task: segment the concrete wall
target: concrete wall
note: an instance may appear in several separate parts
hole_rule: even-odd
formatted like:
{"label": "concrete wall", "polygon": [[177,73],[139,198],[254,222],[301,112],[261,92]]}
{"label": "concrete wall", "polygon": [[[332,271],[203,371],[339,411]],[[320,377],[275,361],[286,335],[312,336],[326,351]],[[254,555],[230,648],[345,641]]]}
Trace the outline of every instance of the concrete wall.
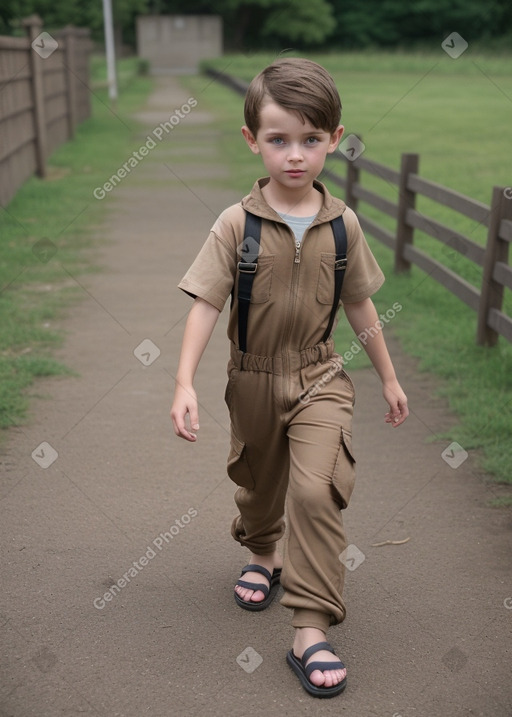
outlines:
{"label": "concrete wall", "polygon": [[137,21],[137,49],[139,57],[146,59],[150,62],[152,74],[195,72],[201,59],[216,57],[222,55],[222,20],[220,16],[205,15],[159,16],[138,16]]}

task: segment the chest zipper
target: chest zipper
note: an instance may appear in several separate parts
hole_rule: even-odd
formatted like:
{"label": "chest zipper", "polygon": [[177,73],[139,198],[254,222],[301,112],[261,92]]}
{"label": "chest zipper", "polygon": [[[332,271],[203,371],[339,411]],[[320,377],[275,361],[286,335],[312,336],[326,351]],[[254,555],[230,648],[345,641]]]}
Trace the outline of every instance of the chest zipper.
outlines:
{"label": "chest zipper", "polygon": [[294,265],[291,282],[291,304],[289,307],[285,326],[283,330],[282,353],[284,386],[283,384],[283,398],[286,406],[290,409],[292,404],[290,398],[291,382],[291,378],[289,374],[290,368],[290,364],[288,352],[288,345],[289,337],[293,323],[296,304],[296,297],[298,285],[298,276],[300,260],[301,247],[302,243],[295,240],[295,248]]}

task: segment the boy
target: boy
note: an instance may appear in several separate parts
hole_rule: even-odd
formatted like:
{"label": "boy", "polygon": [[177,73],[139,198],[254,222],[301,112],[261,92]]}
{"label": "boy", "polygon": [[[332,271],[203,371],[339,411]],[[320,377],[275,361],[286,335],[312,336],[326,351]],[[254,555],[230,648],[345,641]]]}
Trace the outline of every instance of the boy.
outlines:
{"label": "boy", "polygon": [[[286,660],[310,695],[331,698],[346,687],[346,669],[325,639],[328,626],[341,623],[346,615],[342,596],[344,569],[339,557],[347,545],[340,510],[347,506],[354,483],[354,461],[350,442],[354,389],[331,340],[334,316],[340,302],[335,292],[335,272],[344,272],[341,297],[346,316],[356,335],[379,323],[371,296],[385,280],[350,209],[317,181],[327,155],[335,151],[342,135],[340,98],[331,76],[313,61],[295,58],[276,61],[253,79],[246,96],[242,133],[252,153],[261,155],[268,177],[257,181],[248,197],[221,213],[200,253],[178,286],[195,299],[186,324],[171,415],[176,435],[193,442],[199,427],[197,400],[193,387],[194,374],[226,299],[232,294],[228,333],[231,349],[225,398],[231,418],[231,442],[227,471],[238,487],[234,498],[240,513],[232,523],[232,536],[252,553],[234,590],[238,606],[253,611],[267,608],[280,581],[285,589],[281,604],[292,609],[295,640]],[[390,408],[384,419],[397,428],[408,416],[407,399],[399,384],[380,330],[364,346],[382,381],[384,397]],[[345,260],[339,260],[331,221],[339,223],[342,216],[348,243]],[[253,274],[248,315],[241,307],[238,289],[243,274]],[[258,248],[257,227],[243,241],[247,213],[258,216],[262,234]],[[285,497],[288,533],[284,562],[275,548],[284,531]]]}

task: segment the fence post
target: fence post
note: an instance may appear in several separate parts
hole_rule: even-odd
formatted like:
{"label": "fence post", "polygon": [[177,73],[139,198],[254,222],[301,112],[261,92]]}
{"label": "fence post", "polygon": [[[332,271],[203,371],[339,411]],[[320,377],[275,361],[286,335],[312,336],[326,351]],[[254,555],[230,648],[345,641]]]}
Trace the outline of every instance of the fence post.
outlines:
{"label": "fence post", "polygon": [[414,228],[406,224],[406,216],[408,209],[415,209],[416,194],[407,188],[408,180],[410,174],[417,174],[419,165],[419,155],[403,153],[401,157],[397,222],[397,228],[395,248],[395,262],[394,269],[396,273],[404,272],[409,270],[411,265],[403,256],[404,248],[406,244],[412,244]]}
{"label": "fence post", "polygon": [[476,344],[494,346],[498,340],[499,334],[488,325],[487,321],[490,309],[502,310],[504,287],[493,279],[494,270],[497,262],[508,263],[508,242],[499,238],[500,227],[502,219],[512,219],[512,200],[506,197],[503,188],[493,187],[486,248],[483,267],[482,282],[479,305]]}
{"label": "fence post", "polygon": [[29,47],[29,55],[31,82],[35,135],[36,171],[39,176],[46,177],[47,137],[45,115],[44,111],[43,60],[31,46],[40,33],[43,25],[41,18],[37,15],[33,15],[21,21],[27,32]]}
{"label": "fence post", "polygon": [[67,114],[68,134],[69,139],[74,138],[77,121],[76,116],[76,93],[75,89],[76,85],[76,67],[75,56],[76,52],[75,33],[75,28],[68,24],[63,30],[61,35],[65,43],[66,83]]}

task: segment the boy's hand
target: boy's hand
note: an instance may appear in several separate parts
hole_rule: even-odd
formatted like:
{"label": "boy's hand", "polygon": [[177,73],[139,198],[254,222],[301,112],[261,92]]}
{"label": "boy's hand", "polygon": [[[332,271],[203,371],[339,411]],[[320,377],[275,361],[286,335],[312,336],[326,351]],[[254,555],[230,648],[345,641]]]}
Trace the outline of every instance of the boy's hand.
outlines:
{"label": "boy's hand", "polygon": [[392,427],[397,427],[405,421],[409,413],[406,396],[397,380],[389,382],[383,384],[383,395],[390,408],[389,412],[385,414],[385,421],[392,424]]}
{"label": "boy's hand", "polygon": [[193,431],[199,430],[198,407],[196,393],[192,386],[184,386],[176,383],[174,399],[170,413],[176,435],[192,442],[197,440],[196,434],[190,431],[186,424],[186,416],[189,415],[190,427]]}

